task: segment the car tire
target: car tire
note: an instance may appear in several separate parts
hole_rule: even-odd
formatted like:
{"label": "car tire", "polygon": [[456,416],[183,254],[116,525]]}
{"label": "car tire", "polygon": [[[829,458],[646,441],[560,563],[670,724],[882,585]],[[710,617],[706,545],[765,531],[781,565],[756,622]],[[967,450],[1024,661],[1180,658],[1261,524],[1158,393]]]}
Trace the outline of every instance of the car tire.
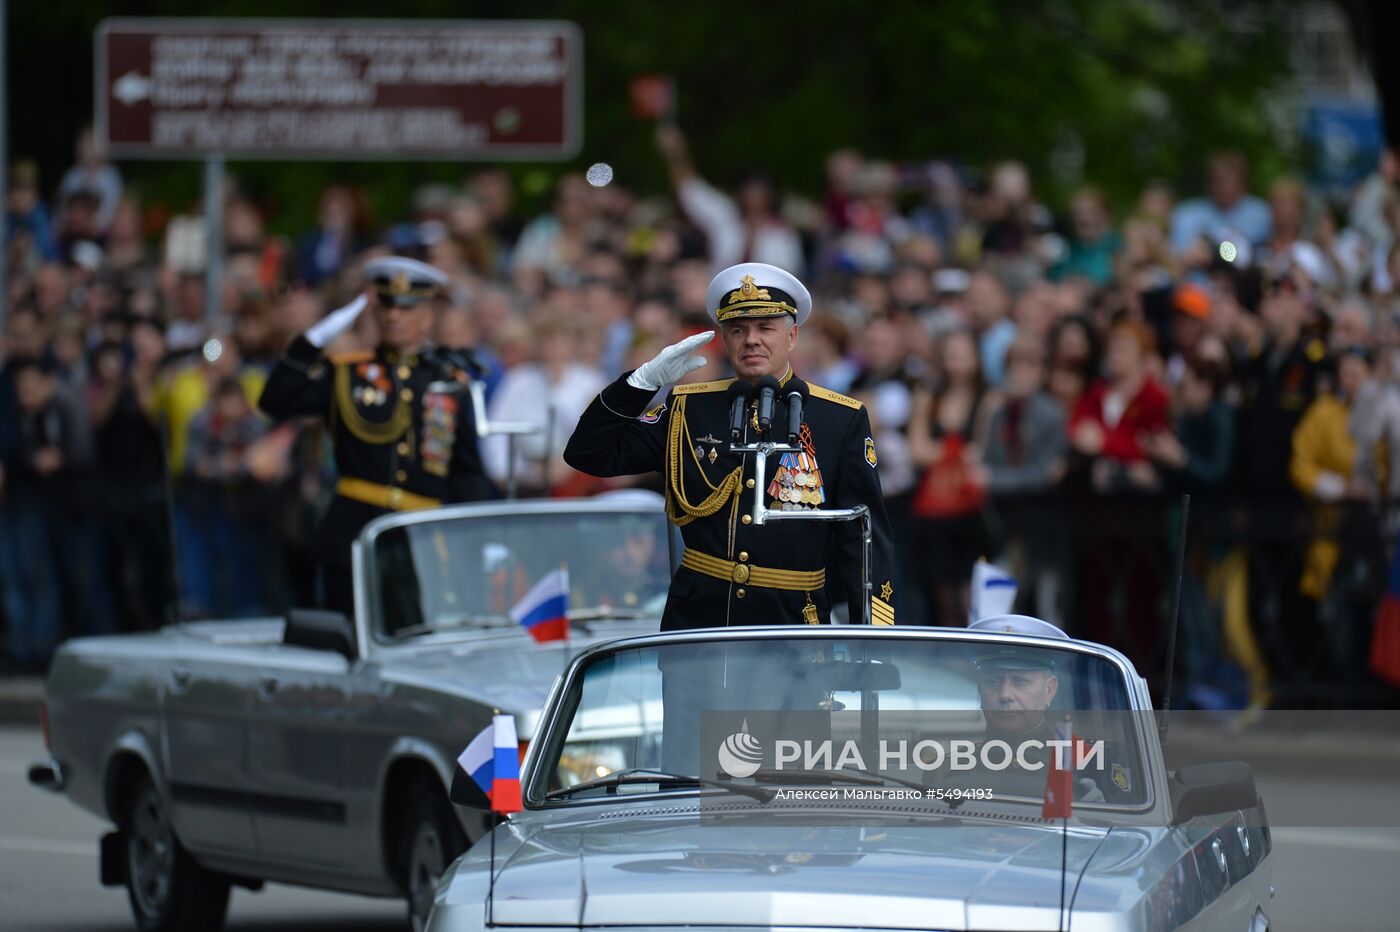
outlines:
{"label": "car tire", "polygon": [[216,932],[223,927],[230,893],[229,879],[199,866],[180,844],[174,833],[168,803],[147,774],[141,773],[126,791],[119,822],[125,842],[127,892],[136,926],[144,932]]}
{"label": "car tire", "polygon": [[433,902],[438,878],[466,847],[465,837],[444,795],[438,788],[419,783],[412,788],[412,802],[407,806],[400,837],[400,863],[403,867],[402,883],[407,903],[411,932],[424,932]]}

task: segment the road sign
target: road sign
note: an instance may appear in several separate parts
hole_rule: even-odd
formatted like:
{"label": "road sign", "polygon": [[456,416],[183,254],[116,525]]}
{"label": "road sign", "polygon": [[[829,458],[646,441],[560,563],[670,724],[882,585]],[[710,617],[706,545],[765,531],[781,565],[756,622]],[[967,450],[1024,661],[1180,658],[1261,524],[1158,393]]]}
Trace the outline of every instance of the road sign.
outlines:
{"label": "road sign", "polygon": [[191,159],[218,153],[230,158],[425,159],[569,159],[579,152],[582,130],[582,35],[576,24],[558,21],[473,21],[165,19],[104,19],[96,33],[95,94],[99,139],[116,158]]}

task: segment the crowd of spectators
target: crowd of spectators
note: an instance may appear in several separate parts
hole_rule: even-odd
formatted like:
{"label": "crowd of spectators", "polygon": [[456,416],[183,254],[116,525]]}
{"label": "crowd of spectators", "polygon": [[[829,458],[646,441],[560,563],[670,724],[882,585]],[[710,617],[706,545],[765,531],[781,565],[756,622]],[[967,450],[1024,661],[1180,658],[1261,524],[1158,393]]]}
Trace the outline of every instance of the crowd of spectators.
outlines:
{"label": "crowd of spectators", "polygon": [[[1051,211],[1024,165],[897,164],[845,149],[826,157],[824,192],[792,192],[761,171],[718,185],[677,128],[663,125],[655,137],[672,189],[647,192],[560,175],[545,213],[522,217],[511,175],[498,167],[469,170],[458,185],[426,184],[389,224],[370,220],[363,191],[338,185],[321,192],[315,228],[291,239],[268,234],[262,208],[234,182],[227,192],[220,306],[205,308],[203,220],[141,204],[83,134],[76,161],[46,199],[34,164],[15,163],[7,191],[5,324],[0,349],[0,580],[9,664],[40,668],[63,635],[156,627],[169,619],[270,613],[311,599],[307,532],[334,479],[319,427],[268,423],[255,412],[263,377],[290,338],[361,289],[363,261],[391,251],[427,259],[453,278],[452,302],[439,314],[438,341],[475,350],[488,365],[491,417],[544,427],[509,450],[503,436],[484,440],[484,463],[498,484],[511,472],[522,495],[587,495],[612,485],[570,471],[560,453],[581,411],[601,386],[685,334],[706,328],[705,287],[716,269],[745,259],[781,265],[811,284],[817,312],[799,339],[795,367],[805,379],[863,399],[872,415],[881,476],[902,558],[895,599],[901,622],[963,624],[973,561],[998,558],[1022,580],[1019,607],[1089,636],[1123,641],[1149,656],[1160,642],[1180,491],[1194,495],[1183,607],[1185,666],[1196,704],[1269,703],[1306,656],[1335,682],[1365,680],[1368,636],[1396,529],[1386,512],[1400,486],[1400,161],[1389,152],[1348,200],[1325,199],[1291,177],[1256,188],[1239,153],[1211,156],[1200,193],[1151,180],[1122,211],[1090,184]],[[717,342],[696,380],[725,375]],[[372,317],[364,315],[346,345],[373,343]]]}

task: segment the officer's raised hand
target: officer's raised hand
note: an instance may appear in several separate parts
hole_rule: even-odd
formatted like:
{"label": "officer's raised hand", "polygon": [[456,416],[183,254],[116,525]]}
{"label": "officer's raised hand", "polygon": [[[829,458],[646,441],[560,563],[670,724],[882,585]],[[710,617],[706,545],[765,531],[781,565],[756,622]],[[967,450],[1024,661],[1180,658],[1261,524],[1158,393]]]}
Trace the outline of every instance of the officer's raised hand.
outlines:
{"label": "officer's raised hand", "polygon": [[305,337],[310,344],[318,349],[323,348],[341,334],[350,329],[368,304],[368,297],[363,294],[348,304],[332,312],[307,330]]}
{"label": "officer's raised hand", "polygon": [[663,386],[674,383],[689,373],[706,365],[708,361],[703,355],[689,355],[711,341],[715,335],[714,329],[691,336],[664,348],[652,359],[640,366],[627,377],[627,383],[636,388],[655,391]]}

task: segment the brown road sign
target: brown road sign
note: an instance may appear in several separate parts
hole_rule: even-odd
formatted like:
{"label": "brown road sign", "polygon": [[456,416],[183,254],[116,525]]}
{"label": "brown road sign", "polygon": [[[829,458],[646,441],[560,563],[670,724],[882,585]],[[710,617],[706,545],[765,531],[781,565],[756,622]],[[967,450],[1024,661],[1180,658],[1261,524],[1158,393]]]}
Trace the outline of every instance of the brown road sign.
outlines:
{"label": "brown road sign", "polygon": [[95,95],[99,138],[117,158],[186,159],[218,154],[233,158],[424,159],[569,159],[578,153],[582,139],[582,33],[575,24],[561,21],[475,21],[160,19],[104,19],[96,33]]}

